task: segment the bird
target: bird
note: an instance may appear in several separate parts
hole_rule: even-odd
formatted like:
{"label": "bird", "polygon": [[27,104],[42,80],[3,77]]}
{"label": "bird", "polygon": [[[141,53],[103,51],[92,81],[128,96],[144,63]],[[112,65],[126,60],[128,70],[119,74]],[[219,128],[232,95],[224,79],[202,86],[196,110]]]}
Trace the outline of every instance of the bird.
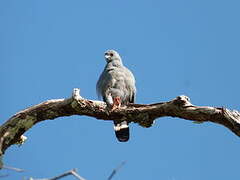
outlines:
{"label": "bird", "polygon": [[[136,98],[136,91],[135,78],[132,72],[128,68],[124,66],[121,58],[118,52],[114,50],[107,50],[104,55],[106,61],[106,65],[98,80],[96,85],[96,89],[98,97],[102,97],[103,101],[106,102],[107,106],[111,111],[122,106],[126,105],[130,103],[134,103]],[[115,134],[119,142],[125,142],[129,140],[129,128],[128,121],[120,121],[114,120],[114,128]]]}

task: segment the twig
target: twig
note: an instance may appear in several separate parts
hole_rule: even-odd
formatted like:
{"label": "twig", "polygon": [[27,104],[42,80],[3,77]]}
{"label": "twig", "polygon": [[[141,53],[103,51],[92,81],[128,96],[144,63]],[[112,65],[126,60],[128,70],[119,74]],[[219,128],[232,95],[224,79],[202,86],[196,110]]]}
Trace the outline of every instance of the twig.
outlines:
{"label": "twig", "polygon": [[76,170],[77,169],[73,169],[71,172],[73,176],[75,176],[77,179],[82,180],[86,180],[78,174]]}
{"label": "twig", "polygon": [[29,178],[29,180],[58,180],[62,178],[67,176],[72,175],[78,179],[79,180],[87,180],[85,179],[78,174],[76,169],[72,169],[72,170],[66,172],[62,174],[52,178],[47,178],[39,179]]}
{"label": "twig", "polygon": [[7,166],[3,166],[3,169],[14,170],[12,171],[20,172],[24,172],[25,170],[18,168]]}
{"label": "twig", "polygon": [[119,170],[121,168],[126,164],[126,161],[123,161],[119,166],[114,169],[108,178],[108,180],[111,180],[114,176]]}

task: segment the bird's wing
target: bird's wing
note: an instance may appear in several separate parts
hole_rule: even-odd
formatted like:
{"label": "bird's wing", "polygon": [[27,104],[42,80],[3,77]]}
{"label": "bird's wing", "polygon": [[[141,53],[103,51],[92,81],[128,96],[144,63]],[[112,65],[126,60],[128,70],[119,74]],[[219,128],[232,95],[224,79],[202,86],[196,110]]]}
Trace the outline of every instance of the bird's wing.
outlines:
{"label": "bird's wing", "polygon": [[102,96],[103,97],[107,90],[108,85],[109,87],[109,82],[111,81],[111,77],[107,71],[106,70],[105,68],[104,70],[100,76],[96,86],[96,89],[98,97],[99,99]]}
{"label": "bird's wing", "polygon": [[127,98],[126,96],[128,102],[133,103],[135,102],[136,92],[135,82],[135,78],[131,71],[125,67],[123,69],[125,82],[126,94]]}
{"label": "bird's wing", "polygon": [[106,101],[106,97],[108,97],[108,93],[110,92],[114,93],[116,92],[122,96],[121,98],[123,101],[123,103],[134,103],[136,94],[135,79],[131,71],[125,67],[124,66],[120,66],[120,67],[113,68],[111,69],[107,69],[105,68],[100,77],[98,81],[96,86],[98,97],[102,96],[104,101]]}
{"label": "bird's wing", "polygon": [[122,99],[124,104],[129,103],[133,103],[135,99],[136,91],[135,83],[135,79],[131,71],[125,67],[123,66],[117,68],[113,71],[109,73],[111,73],[112,80],[113,78],[112,88],[114,88],[121,92],[122,96],[121,99]]}

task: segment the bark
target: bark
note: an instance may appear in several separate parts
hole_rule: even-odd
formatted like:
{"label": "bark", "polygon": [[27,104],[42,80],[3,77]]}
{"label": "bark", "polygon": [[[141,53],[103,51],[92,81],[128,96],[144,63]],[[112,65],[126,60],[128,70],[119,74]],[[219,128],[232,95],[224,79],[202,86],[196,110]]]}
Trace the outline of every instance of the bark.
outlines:
{"label": "bark", "polygon": [[23,134],[34,125],[39,122],[46,120],[52,120],[56,118],[64,116],[81,115],[89,116],[103,120],[116,120],[121,121],[125,120],[136,123],[144,127],[151,127],[155,119],[167,116],[175,117],[198,122],[205,122],[209,121],[215,123],[221,124],[229,129],[238,136],[240,136],[240,113],[235,110],[232,111],[222,107],[195,106],[191,104],[190,99],[186,96],[179,96],[171,101],[152,104],[130,104],[124,107],[121,107],[112,111],[107,107],[105,103],[101,101],[89,100],[85,99],[80,96],[80,89],[74,89],[73,92],[72,97],[65,99],[61,99],[49,100],[37,105],[28,108],[17,113],[0,126],[0,161],[2,156],[7,148],[14,144],[21,144],[25,141]]}

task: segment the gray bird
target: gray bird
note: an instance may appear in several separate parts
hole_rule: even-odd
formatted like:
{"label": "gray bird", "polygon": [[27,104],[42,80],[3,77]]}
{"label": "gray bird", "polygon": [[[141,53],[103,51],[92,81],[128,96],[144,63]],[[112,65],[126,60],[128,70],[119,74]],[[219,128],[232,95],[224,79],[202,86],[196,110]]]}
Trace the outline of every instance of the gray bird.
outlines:
{"label": "gray bird", "polygon": [[[131,71],[124,66],[123,64],[120,56],[116,51],[112,50],[109,50],[105,52],[105,58],[107,63],[101,75],[100,76],[96,86],[96,88],[98,96],[102,96],[104,102],[106,102],[108,107],[112,109],[114,109],[121,106],[121,105],[125,105],[129,103],[134,103],[136,94],[135,79]],[[127,120],[122,122],[118,121],[114,121],[114,128],[117,139],[121,142],[125,142],[128,141],[129,137],[129,128]]]}

